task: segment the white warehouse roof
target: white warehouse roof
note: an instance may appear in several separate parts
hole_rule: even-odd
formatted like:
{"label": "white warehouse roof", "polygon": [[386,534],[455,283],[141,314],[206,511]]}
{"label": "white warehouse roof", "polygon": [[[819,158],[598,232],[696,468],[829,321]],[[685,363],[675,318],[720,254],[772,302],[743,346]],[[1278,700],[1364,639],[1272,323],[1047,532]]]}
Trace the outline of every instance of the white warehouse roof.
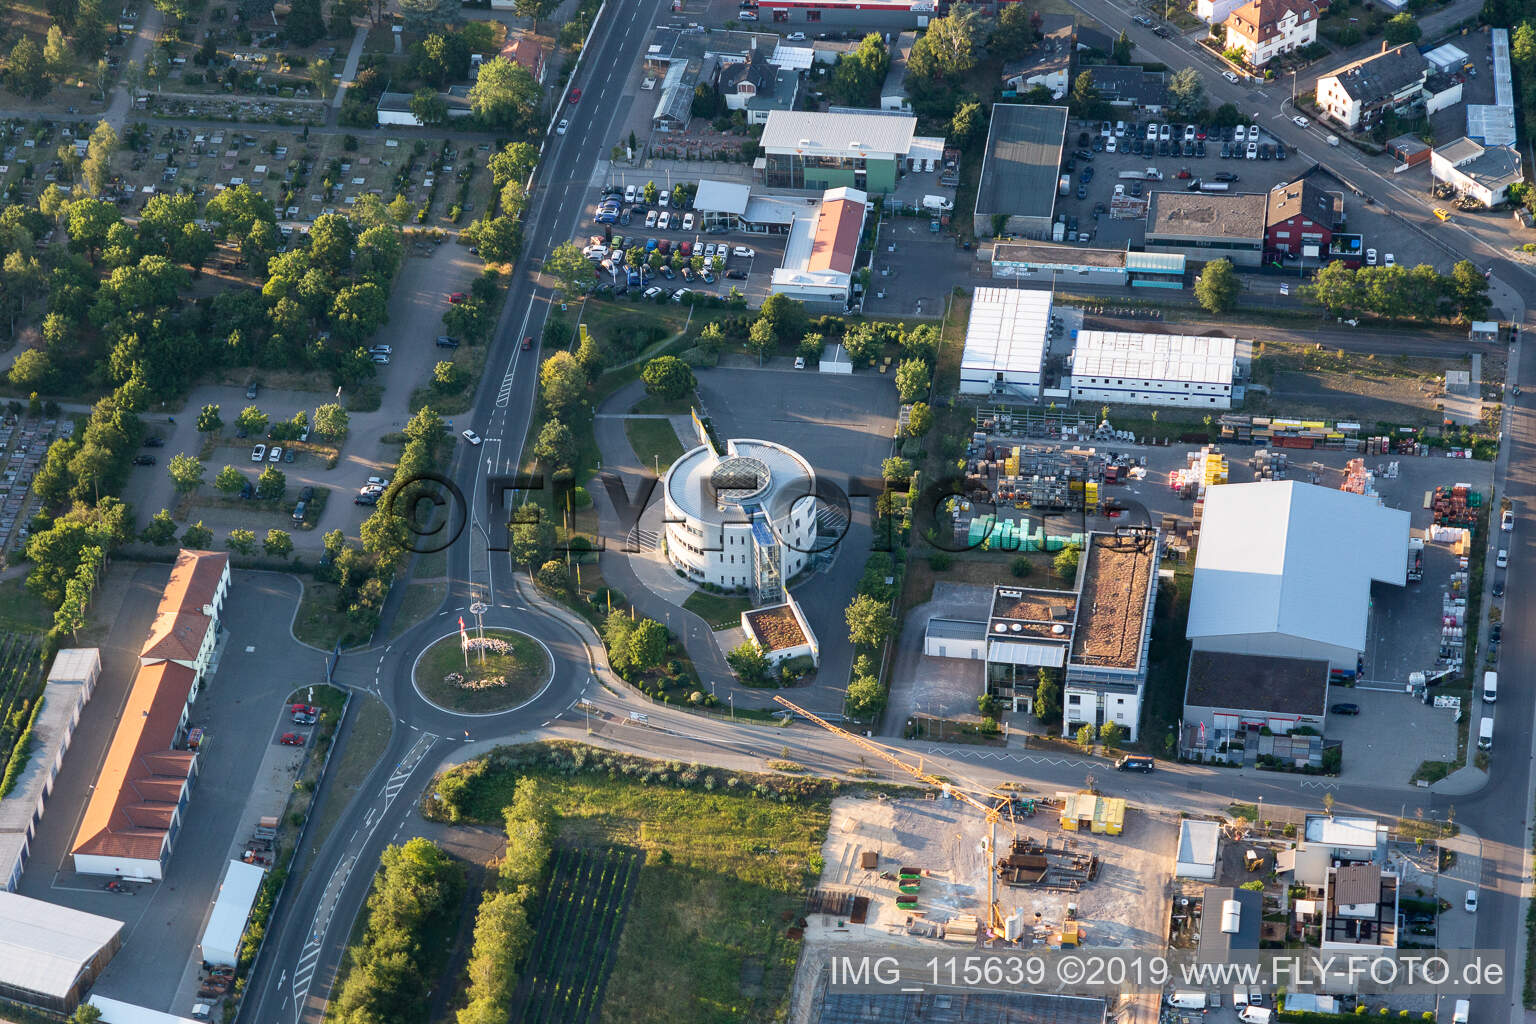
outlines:
{"label": "white warehouse roof", "polygon": [[1364,651],[1372,581],[1405,585],[1409,512],[1382,506],[1372,498],[1295,481],[1216,485],[1206,492],[1187,629],[1188,638],[1277,634],[1358,651]]}
{"label": "white warehouse roof", "polygon": [[1180,823],[1179,844],[1176,862],[1181,865],[1216,865],[1219,854],[1219,826],[1217,822],[1206,820],[1186,819]]}
{"label": "white warehouse roof", "polygon": [[60,999],[66,998],[79,976],[125,926],[120,921],[9,893],[0,893],[0,985],[11,989],[40,993]]}
{"label": "white warehouse roof", "polygon": [[198,1024],[192,1019],[93,994],[88,1000],[89,1004],[101,1011],[101,1024]]}
{"label": "white warehouse roof", "polygon": [[265,876],[265,869],[242,861],[230,860],[209,919],[204,930],[201,942],[203,959],[217,965],[232,966],[236,964],[240,946],[251,911]]}
{"label": "white warehouse roof", "polygon": [[974,293],[961,363],[963,380],[984,375],[990,380],[997,373],[1038,375],[1041,371],[1052,303],[1051,292],[1042,290],[978,287]]}
{"label": "white warehouse roof", "polygon": [[888,112],[875,112],[864,114],[775,110],[769,114],[759,143],[767,153],[791,152],[809,156],[832,155],[886,155],[906,156],[912,145],[917,120],[915,115],[893,115]]}
{"label": "white warehouse roof", "polygon": [[1110,377],[1137,380],[1232,385],[1236,342],[1231,338],[1086,330],[1078,332],[1073,355],[1072,377]]}

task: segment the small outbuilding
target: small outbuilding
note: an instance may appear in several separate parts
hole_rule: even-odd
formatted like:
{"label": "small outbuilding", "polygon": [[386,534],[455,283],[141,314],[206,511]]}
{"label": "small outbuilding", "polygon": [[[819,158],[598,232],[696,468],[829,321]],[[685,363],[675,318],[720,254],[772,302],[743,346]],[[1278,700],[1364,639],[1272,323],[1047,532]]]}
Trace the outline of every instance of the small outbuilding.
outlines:
{"label": "small outbuilding", "polygon": [[819,369],[821,373],[844,374],[852,374],[853,370],[851,358],[847,351],[839,343],[824,349],[820,358]]}
{"label": "small outbuilding", "polygon": [[1495,343],[1499,340],[1499,324],[1495,321],[1476,321],[1471,323],[1469,331],[1469,341]]}
{"label": "small outbuilding", "polygon": [[1205,880],[1216,879],[1219,859],[1220,827],[1215,821],[1186,819],[1180,823],[1179,841],[1175,872],[1175,877]]}

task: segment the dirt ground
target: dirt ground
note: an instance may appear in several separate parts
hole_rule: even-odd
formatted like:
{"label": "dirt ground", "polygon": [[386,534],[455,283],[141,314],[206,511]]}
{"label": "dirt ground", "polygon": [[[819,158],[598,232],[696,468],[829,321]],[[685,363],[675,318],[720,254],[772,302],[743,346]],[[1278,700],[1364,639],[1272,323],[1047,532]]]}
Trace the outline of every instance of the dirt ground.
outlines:
{"label": "dirt ground", "polygon": [[[1442,393],[1444,371],[1470,369],[1471,359],[1461,355],[1439,358],[1363,355],[1277,343],[1265,343],[1256,354],[1254,380],[1271,388],[1269,395],[1253,394],[1243,410],[1252,413],[1272,412],[1285,416],[1333,418],[1346,414],[1363,422],[1383,421],[1414,424],[1437,424],[1442,416],[1436,407]],[[1482,369],[1483,380],[1502,381],[1502,360],[1484,358]]]}

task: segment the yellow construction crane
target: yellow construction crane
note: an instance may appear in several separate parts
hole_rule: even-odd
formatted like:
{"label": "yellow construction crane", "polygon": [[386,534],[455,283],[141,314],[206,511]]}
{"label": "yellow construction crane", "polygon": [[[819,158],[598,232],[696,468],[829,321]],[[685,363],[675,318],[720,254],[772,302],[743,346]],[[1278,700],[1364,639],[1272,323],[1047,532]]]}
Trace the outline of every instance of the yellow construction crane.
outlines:
{"label": "yellow construction crane", "polygon": [[945,793],[978,810],[983,814],[989,826],[987,853],[987,886],[988,926],[1000,937],[1004,931],[1004,923],[999,906],[994,896],[994,883],[996,872],[996,825],[1004,810],[1011,809],[1011,798],[1003,797],[994,807],[982,802],[947,781],[901,759],[884,746],[870,741],[838,726],[802,708],[780,695],[775,694],[772,699],[794,713],[803,716],[822,728],[872,754],[907,773],[916,779]]}

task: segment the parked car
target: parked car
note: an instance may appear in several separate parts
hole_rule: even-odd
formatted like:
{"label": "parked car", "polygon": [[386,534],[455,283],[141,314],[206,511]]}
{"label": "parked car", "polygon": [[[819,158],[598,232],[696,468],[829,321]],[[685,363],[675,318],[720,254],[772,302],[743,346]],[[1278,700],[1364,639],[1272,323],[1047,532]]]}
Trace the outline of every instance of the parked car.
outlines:
{"label": "parked car", "polygon": [[292,723],[300,725],[313,725],[318,721],[318,717],[314,714],[306,713],[296,713],[292,715]]}
{"label": "parked car", "polygon": [[1478,909],[1478,893],[1476,889],[1467,890],[1464,902],[1464,907],[1467,913],[1476,913]]}
{"label": "parked car", "polygon": [[448,302],[451,304],[462,304],[468,300],[467,294],[463,292],[454,292],[448,295]]}
{"label": "parked car", "polygon": [[263,444],[257,444],[252,448],[251,459],[252,463],[259,463],[263,462],[266,454],[266,446]]}
{"label": "parked car", "polygon": [[1305,116],[1297,115],[1292,118],[1293,123],[1301,128],[1305,128],[1309,127],[1310,122]]}
{"label": "parked car", "polygon": [[1358,704],[1346,702],[1332,704],[1329,709],[1330,713],[1346,716],[1356,716],[1360,714],[1360,708]]}
{"label": "parked car", "polygon": [[294,523],[302,523],[305,518],[307,507],[307,501],[300,500],[296,504],[291,516]]}
{"label": "parked car", "polygon": [[1378,259],[1378,253],[1376,249],[1372,248],[1367,248],[1365,255],[1365,261],[1366,265],[1371,266],[1377,265]]}
{"label": "parked car", "polygon": [[794,360],[794,368],[797,370],[803,370],[806,366],[804,357],[798,356]]}
{"label": "parked car", "polygon": [[1395,255],[1389,252],[1384,255],[1383,265],[1389,267],[1395,265]]}
{"label": "parked car", "polygon": [[154,448],[163,447],[165,443],[164,438],[158,435],[152,435],[144,439],[143,444],[144,447]]}
{"label": "parked car", "polygon": [[1508,553],[1506,549],[1501,549],[1497,551],[1496,562],[1496,567],[1502,569],[1508,567]]}
{"label": "parked car", "polygon": [[306,739],[302,734],[291,732],[287,732],[282,735],[279,742],[284,745],[297,746],[302,746],[306,744]]}
{"label": "parked car", "polygon": [[295,460],[296,456],[294,450],[290,447],[283,450],[283,462],[286,464],[292,464]]}
{"label": "parked car", "polygon": [[1222,71],[1222,77],[1226,78],[1230,83],[1236,84],[1240,81],[1238,77],[1232,70]]}
{"label": "parked car", "polygon": [[282,456],[283,450],[281,446],[273,446],[269,449],[268,458],[268,463],[276,463],[280,461]]}
{"label": "parked car", "polygon": [[299,494],[299,500],[307,502],[313,498],[314,492],[313,486],[306,485],[306,486],[302,488]]}
{"label": "parked car", "polygon": [[733,268],[725,272],[725,276],[730,279],[737,280],[745,280],[749,277],[746,271],[738,268]]}
{"label": "parked car", "polygon": [[253,380],[254,381],[249,382],[246,392],[246,399],[255,399],[259,391],[259,383]]}
{"label": "parked car", "polygon": [[691,213],[686,213],[683,215],[682,230],[687,231],[692,231],[694,226],[694,215]]}
{"label": "parked car", "polygon": [[452,349],[459,346],[459,341],[453,337],[444,335],[445,336],[437,336],[435,344],[439,347]]}
{"label": "parked car", "polygon": [[132,461],[135,466],[150,466],[155,465],[157,460],[154,456],[141,454],[134,457]]}

